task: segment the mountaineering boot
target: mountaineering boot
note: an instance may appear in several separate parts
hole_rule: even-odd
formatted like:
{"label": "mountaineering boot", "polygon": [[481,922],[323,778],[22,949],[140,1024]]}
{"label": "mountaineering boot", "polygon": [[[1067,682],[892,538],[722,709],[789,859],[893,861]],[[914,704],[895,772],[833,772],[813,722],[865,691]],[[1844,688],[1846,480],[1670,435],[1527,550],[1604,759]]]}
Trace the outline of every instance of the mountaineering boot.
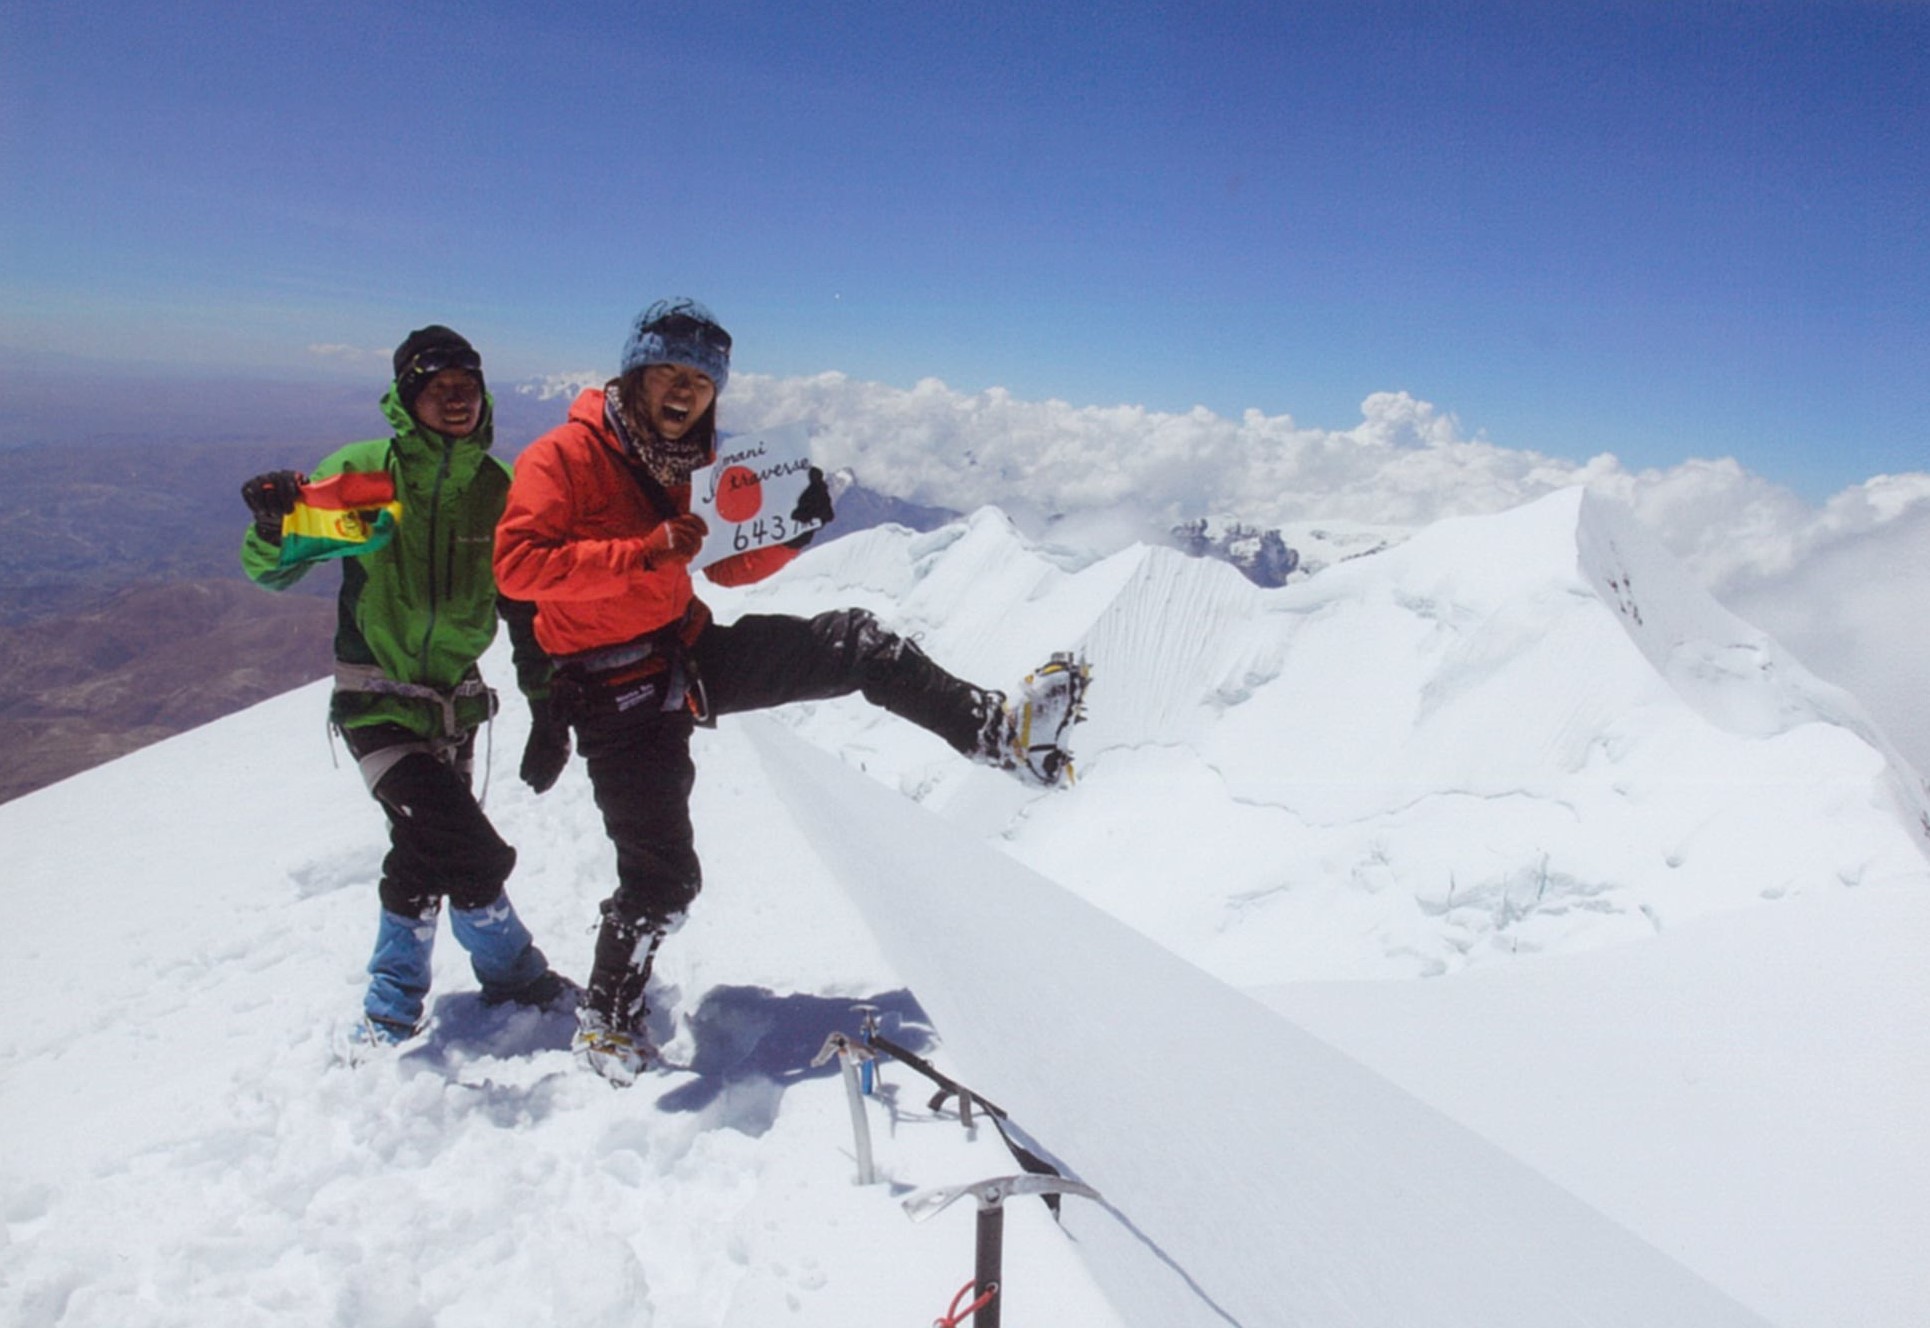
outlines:
{"label": "mountaineering boot", "polygon": [[513,1003],[546,1009],[559,1004],[575,993],[574,985],[553,971],[504,892],[491,904],[475,909],[451,908],[452,931],[457,941],[468,953],[486,1005]]}
{"label": "mountaineering boot", "polygon": [[385,1023],[365,1013],[359,1019],[338,1033],[335,1044],[336,1056],[345,1064],[359,1066],[394,1052],[418,1033],[419,1029]]}
{"label": "mountaineering boot", "polygon": [[657,951],[666,935],[681,922],[682,915],[670,920],[624,918],[611,903],[606,901],[589,983],[577,1012],[578,1030],[571,1045],[578,1063],[617,1086],[632,1084],[656,1053],[646,1028],[645,992]]}
{"label": "mountaineering boot", "polygon": [[382,909],[375,946],[368,967],[370,981],[364,1004],[366,1040],[393,1045],[414,1035],[420,1026],[431,977],[430,961],[436,932],[437,909],[433,904],[423,916],[413,918]]}
{"label": "mountaineering boot", "polygon": [[572,1051],[578,1063],[618,1088],[632,1085],[647,1066],[654,1053],[641,1017],[631,1027],[619,1027],[605,1014],[585,1004],[577,1010],[578,1029],[572,1041]]}
{"label": "mountaineering boot", "polygon": [[1091,676],[1090,664],[1068,652],[1055,652],[1046,664],[1024,678],[1016,702],[1009,702],[1000,694],[991,692],[975,756],[980,760],[1012,772],[1025,782],[1044,788],[1072,782],[1075,773],[1068,741],[1071,728],[1085,718],[1084,695]]}

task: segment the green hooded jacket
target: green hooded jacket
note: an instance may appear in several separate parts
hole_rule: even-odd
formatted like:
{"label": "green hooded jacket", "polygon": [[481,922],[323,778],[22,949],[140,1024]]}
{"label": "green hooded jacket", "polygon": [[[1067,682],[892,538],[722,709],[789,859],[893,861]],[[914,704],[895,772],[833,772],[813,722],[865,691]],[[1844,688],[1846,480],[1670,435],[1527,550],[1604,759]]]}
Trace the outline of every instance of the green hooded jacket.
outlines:
{"label": "green hooded jacket", "polygon": [[[395,436],[349,444],[324,458],[310,475],[312,481],[347,472],[389,471],[402,511],[393,540],[372,551],[338,559],[343,569],[334,649],[340,669],[330,717],[344,729],[394,722],[426,737],[454,737],[473,730],[491,714],[491,698],[477,686],[476,661],[494,638],[498,609],[510,624],[519,682],[527,695],[546,691],[547,665],[533,639],[533,607],[498,598],[492,568],[494,532],[507,498],[510,465],[490,455],[493,438],[493,400],[486,396],[482,421],[467,438],[450,438],[425,428],[404,409],[393,385],[381,403]],[[250,526],[244,537],[240,559],[251,580],[276,591],[294,585],[319,559],[282,565],[282,549]],[[453,710],[431,698],[380,690],[385,680],[405,687],[427,687],[453,701]],[[348,681],[373,676],[367,665],[381,671],[374,683]],[[447,733],[446,713],[453,713],[457,733]]]}

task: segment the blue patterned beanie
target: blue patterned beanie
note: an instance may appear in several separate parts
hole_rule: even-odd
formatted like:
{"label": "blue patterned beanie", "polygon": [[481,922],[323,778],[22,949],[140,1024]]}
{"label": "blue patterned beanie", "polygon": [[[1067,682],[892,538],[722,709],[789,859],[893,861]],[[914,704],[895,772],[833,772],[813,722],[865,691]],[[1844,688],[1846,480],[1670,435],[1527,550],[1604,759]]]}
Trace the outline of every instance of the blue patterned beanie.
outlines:
{"label": "blue patterned beanie", "polygon": [[627,374],[636,367],[658,364],[686,365],[708,375],[720,395],[727,384],[732,339],[705,306],[685,297],[657,301],[638,315],[621,353],[620,374]]}

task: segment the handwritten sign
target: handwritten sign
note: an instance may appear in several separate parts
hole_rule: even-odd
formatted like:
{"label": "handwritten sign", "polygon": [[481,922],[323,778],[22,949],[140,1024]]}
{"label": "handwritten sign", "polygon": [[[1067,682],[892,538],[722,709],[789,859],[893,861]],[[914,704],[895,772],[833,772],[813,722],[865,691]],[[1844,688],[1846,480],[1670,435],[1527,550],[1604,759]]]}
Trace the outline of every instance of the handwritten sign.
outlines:
{"label": "handwritten sign", "polygon": [[749,550],[783,544],[823,525],[822,521],[798,521],[791,514],[809,484],[808,429],[800,423],[732,437],[720,442],[716,462],[692,474],[691,511],[705,519],[709,532],[694,564],[700,568]]}

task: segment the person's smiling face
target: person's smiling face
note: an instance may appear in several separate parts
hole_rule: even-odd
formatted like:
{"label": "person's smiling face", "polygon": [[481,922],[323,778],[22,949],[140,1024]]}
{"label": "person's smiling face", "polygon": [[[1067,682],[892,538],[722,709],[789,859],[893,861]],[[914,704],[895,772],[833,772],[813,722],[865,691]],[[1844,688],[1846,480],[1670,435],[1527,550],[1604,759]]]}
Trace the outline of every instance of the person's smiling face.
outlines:
{"label": "person's smiling face", "polygon": [[463,438],[473,432],[480,424],[483,392],[475,376],[466,370],[452,368],[440,371],[423,387],[414,404],[414,415],[425,427],[446,437]]}

